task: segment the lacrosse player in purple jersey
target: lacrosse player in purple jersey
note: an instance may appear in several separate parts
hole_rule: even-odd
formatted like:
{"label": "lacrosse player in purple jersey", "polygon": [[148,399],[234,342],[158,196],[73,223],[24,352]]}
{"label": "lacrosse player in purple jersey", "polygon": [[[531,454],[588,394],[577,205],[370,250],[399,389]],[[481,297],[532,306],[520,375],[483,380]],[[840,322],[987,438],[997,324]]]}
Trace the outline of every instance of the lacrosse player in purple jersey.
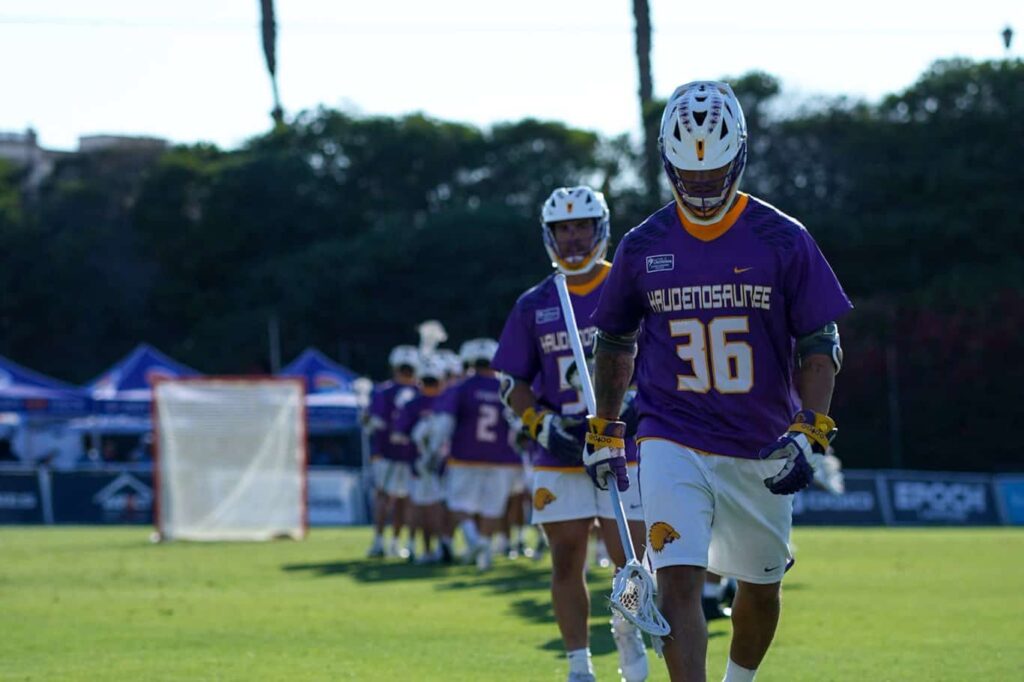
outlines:
{"label": "lacrosse player in purple jersey", "polygon": [[[502,375],[502,398],[520,419],[534,443],[533,500],[532,523],[542,525],[550,544],[553,565],[552,596],[554,610],[570,665],[569,679],[581,682],[594,679],[588,639],[589,596],[585,576],[589,531],[596,517],[613,562],[620,568],[625,563],[608,492],[595,489],[583,468],[583,450],[585,403],[578,389],[572,385],[573,356],[561,310],[553,273],[518,299],[507,320],[493,365]],[[576,319],[587,321],[595,307],[611,267],[605,259],[610,232],[610,214],[602,194],[584,186],[556,189],[543,204],[541,215],[543,241],[555,269],[565,274]],[[623,676],[630,682],[647,678],[647,660],[641,633],[616,613],[612,621]],[[642,544],[644,533],[639,493],[635,487],[622,495],[627,517],[634,522],[633,537]],[[589,326],[579,329],[586,353],[591,350],[595,329]]]}
{"label": "lacrosse player in purple jersey", "polygon": [[374,389],[369,410],[364,419],[364,426],[369,432],[371,451],[371,467],[375,492],[374,509],[374,539],[367,555],[372,558],[385,556],[385,546],[383,535],[389,513],[392,521],[392,539],[388,547],[388,554],[396,557],[399,553],[399,535],[406,516],[406,503],[409,493],[410,470],[406,463],[396,458],[395,448],[391,443],[391,432],[395,418],[403,405],[415,395],[415,375],[419,360],[419,352],[414,346],[402,345],[394,347],[389,356],[389,362],[393,375],[392,379],[378,384]]}
{"label": "lacrosse player in purple jersey", "polygon": [[661,122],[660,151],[675,199],[624,236],[592,320],[597,327],[595,382],[597,413],[589,418],[588,438],[606,446],[589,447],[584,462],[600,472],[625,470],[618,417],[622,396],[634,372],[638,390],[640,476],[650,556],[657,572],[660,606],[673,631],[662,643],[671,680],[704,680],[707,633],[700,602],[706,569],[739,581],[732,609],[733,636],[725,681],[752,681],[773,637],[780,614],[780,583],[791,559],[788,546],[794,493],[811,483],[815,464],[826,451],[836,426],[828,414],[835,378],[843,360],[836,321],[853,307],[808,231],[799,223],[763,201],[737,191],[747,157],[746,127],[740,105],[728,84],[695,81],[677,89],[669,99]]}
{"label": "lacrosse player in purple jersey", "polygon": [[423,539],[423,553],[416,558],[413,545],[410,549],[409,559],[418,563],[436,563],[441,560],[442,549],[433,547],[433,537],[440,537],[445,531],[444,489],[441,479],[444,463],[445,453],[441,451],[430,451],[425,446],[425,434],[433,415],[434,403],[444,390],[445,364],[437,354],[421,358],[417,371],[418,386],[416,395],[406,403],[396,418],[391,440],[399,445],[402,458],[411,467],[412,477],[410,488],[410,499],[411,505],[410,526],[413,531],[419,530]]}
{"label": "lacrosse player in purple jersey", "polygon": [[[483,338],[466,341],[460,351],[461,358],[470,368],[466,377],[443,394],[435,404],[429,449],[440,449],[443,443],[450,443],[447,478],[447,500],[454,522],[463,532],[471,556],[480,571],[489,570],[492,560],[492,538],[499,530],[514,483],[521,474],[521,460],[509,444],[507,423],[503,417],[504,406],[499,396],[500,382],[490,364],[497,349],[497,340]],[[478,514],[481,522],[478,529],[474,519]]]}

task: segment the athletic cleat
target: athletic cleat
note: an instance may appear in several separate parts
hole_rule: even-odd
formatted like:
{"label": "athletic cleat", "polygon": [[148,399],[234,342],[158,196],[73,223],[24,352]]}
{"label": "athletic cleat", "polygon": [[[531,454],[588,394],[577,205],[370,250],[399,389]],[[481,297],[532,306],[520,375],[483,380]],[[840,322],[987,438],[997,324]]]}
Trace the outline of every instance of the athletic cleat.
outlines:
{"label": "athletic cleat", "polygon": [[367,553],[367,558],[383,558],[385,555],[384,544],[380,536],[376,536]]}
{"label": "athletic cleat", "polygon": [[567,679],[567,682],[596,682],[596,679],[593,673],[570,672]]}
{"label": "athletic cleat", "polygon": [[642,682],[648,678],[648,664],[642,632],[616,613],[611,620],[613,637],[619,656],[619,671],[625,682]]}

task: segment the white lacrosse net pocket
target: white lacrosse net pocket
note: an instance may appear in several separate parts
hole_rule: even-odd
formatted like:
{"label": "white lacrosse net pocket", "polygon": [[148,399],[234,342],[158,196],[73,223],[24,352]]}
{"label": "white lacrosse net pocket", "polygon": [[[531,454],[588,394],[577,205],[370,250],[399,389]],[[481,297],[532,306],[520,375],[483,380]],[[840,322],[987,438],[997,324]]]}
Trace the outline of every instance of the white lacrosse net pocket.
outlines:
{"label": "white lacrosse net pocket", "polygon": [[652,577],[645,568],[636,561],[632,561],[614,576],[609,605],[626,619],[641,630],[655,637],[662,637],[669,634],[670,626],[655,605],[656,588]]}

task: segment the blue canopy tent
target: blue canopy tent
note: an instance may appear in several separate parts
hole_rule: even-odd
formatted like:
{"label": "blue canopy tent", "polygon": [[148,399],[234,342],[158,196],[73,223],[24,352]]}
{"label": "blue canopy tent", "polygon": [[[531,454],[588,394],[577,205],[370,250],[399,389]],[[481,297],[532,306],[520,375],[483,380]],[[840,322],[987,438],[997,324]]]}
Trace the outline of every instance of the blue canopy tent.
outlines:
{"label": "blue canopy tent", "polygon": [[71,466],[82,456],[81,437],[66,427],[74,417],[89,413],[89,401],[85,393],[77,388],[23,367],[0,355],[0,417],[0,437],[11,440],[10,449],[25,462],[46,461],[55,466]]}
{"label": "blue canopy tent", "polygon": [[89,400],[87,395],[79,389],[21,366],[6,358],[0,356],[0,412],[13,413],[30,417],[65,418],[87,414],[89,410]]}
{"label": "blue canopy tent", "polygon": [[354,387],[358,376],[355,372],[333,361],[314,348],[307,348],[294,360],[278,372],[278,376],[298,377],[304,380],[306,389],[307,429],[310,434],[317,434],[351,430],[358,427],[359,407],[359,397]]}
{"label": "blue canopy tent", "polygon": [[129,354],[123,358],[87,386],[85,390],[91,398],[92,414],[87,420],[76,420],[76,428],[92,432],[115,433],[144,433],[152,430],[151,417],[152,385],[158,379],[200,376],[199,372],[170,358],[148,344],[140,344]]}

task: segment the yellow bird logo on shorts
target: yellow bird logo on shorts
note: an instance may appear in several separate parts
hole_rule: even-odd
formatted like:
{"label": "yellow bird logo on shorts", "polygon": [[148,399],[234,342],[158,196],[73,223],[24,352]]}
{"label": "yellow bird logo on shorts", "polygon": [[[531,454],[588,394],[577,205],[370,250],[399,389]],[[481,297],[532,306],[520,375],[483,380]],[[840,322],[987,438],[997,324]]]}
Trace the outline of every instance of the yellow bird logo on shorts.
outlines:
{"label": "yellow bird logo on shorts", "polygon": [[663,550],[666,545],[673,542],[681,537],[680,535],[672,526],[665,522],[655,522],[651,527],[649,531],[649,543],[654,551],[659,552]]}
{"label": "yellow bird logo on shorts", "polygon": [[538,511],[542,510],[551,503],[557,499],[555,495],[548,488],[541,487],[536,490],[533,497],[533,503],[534,509]]}

